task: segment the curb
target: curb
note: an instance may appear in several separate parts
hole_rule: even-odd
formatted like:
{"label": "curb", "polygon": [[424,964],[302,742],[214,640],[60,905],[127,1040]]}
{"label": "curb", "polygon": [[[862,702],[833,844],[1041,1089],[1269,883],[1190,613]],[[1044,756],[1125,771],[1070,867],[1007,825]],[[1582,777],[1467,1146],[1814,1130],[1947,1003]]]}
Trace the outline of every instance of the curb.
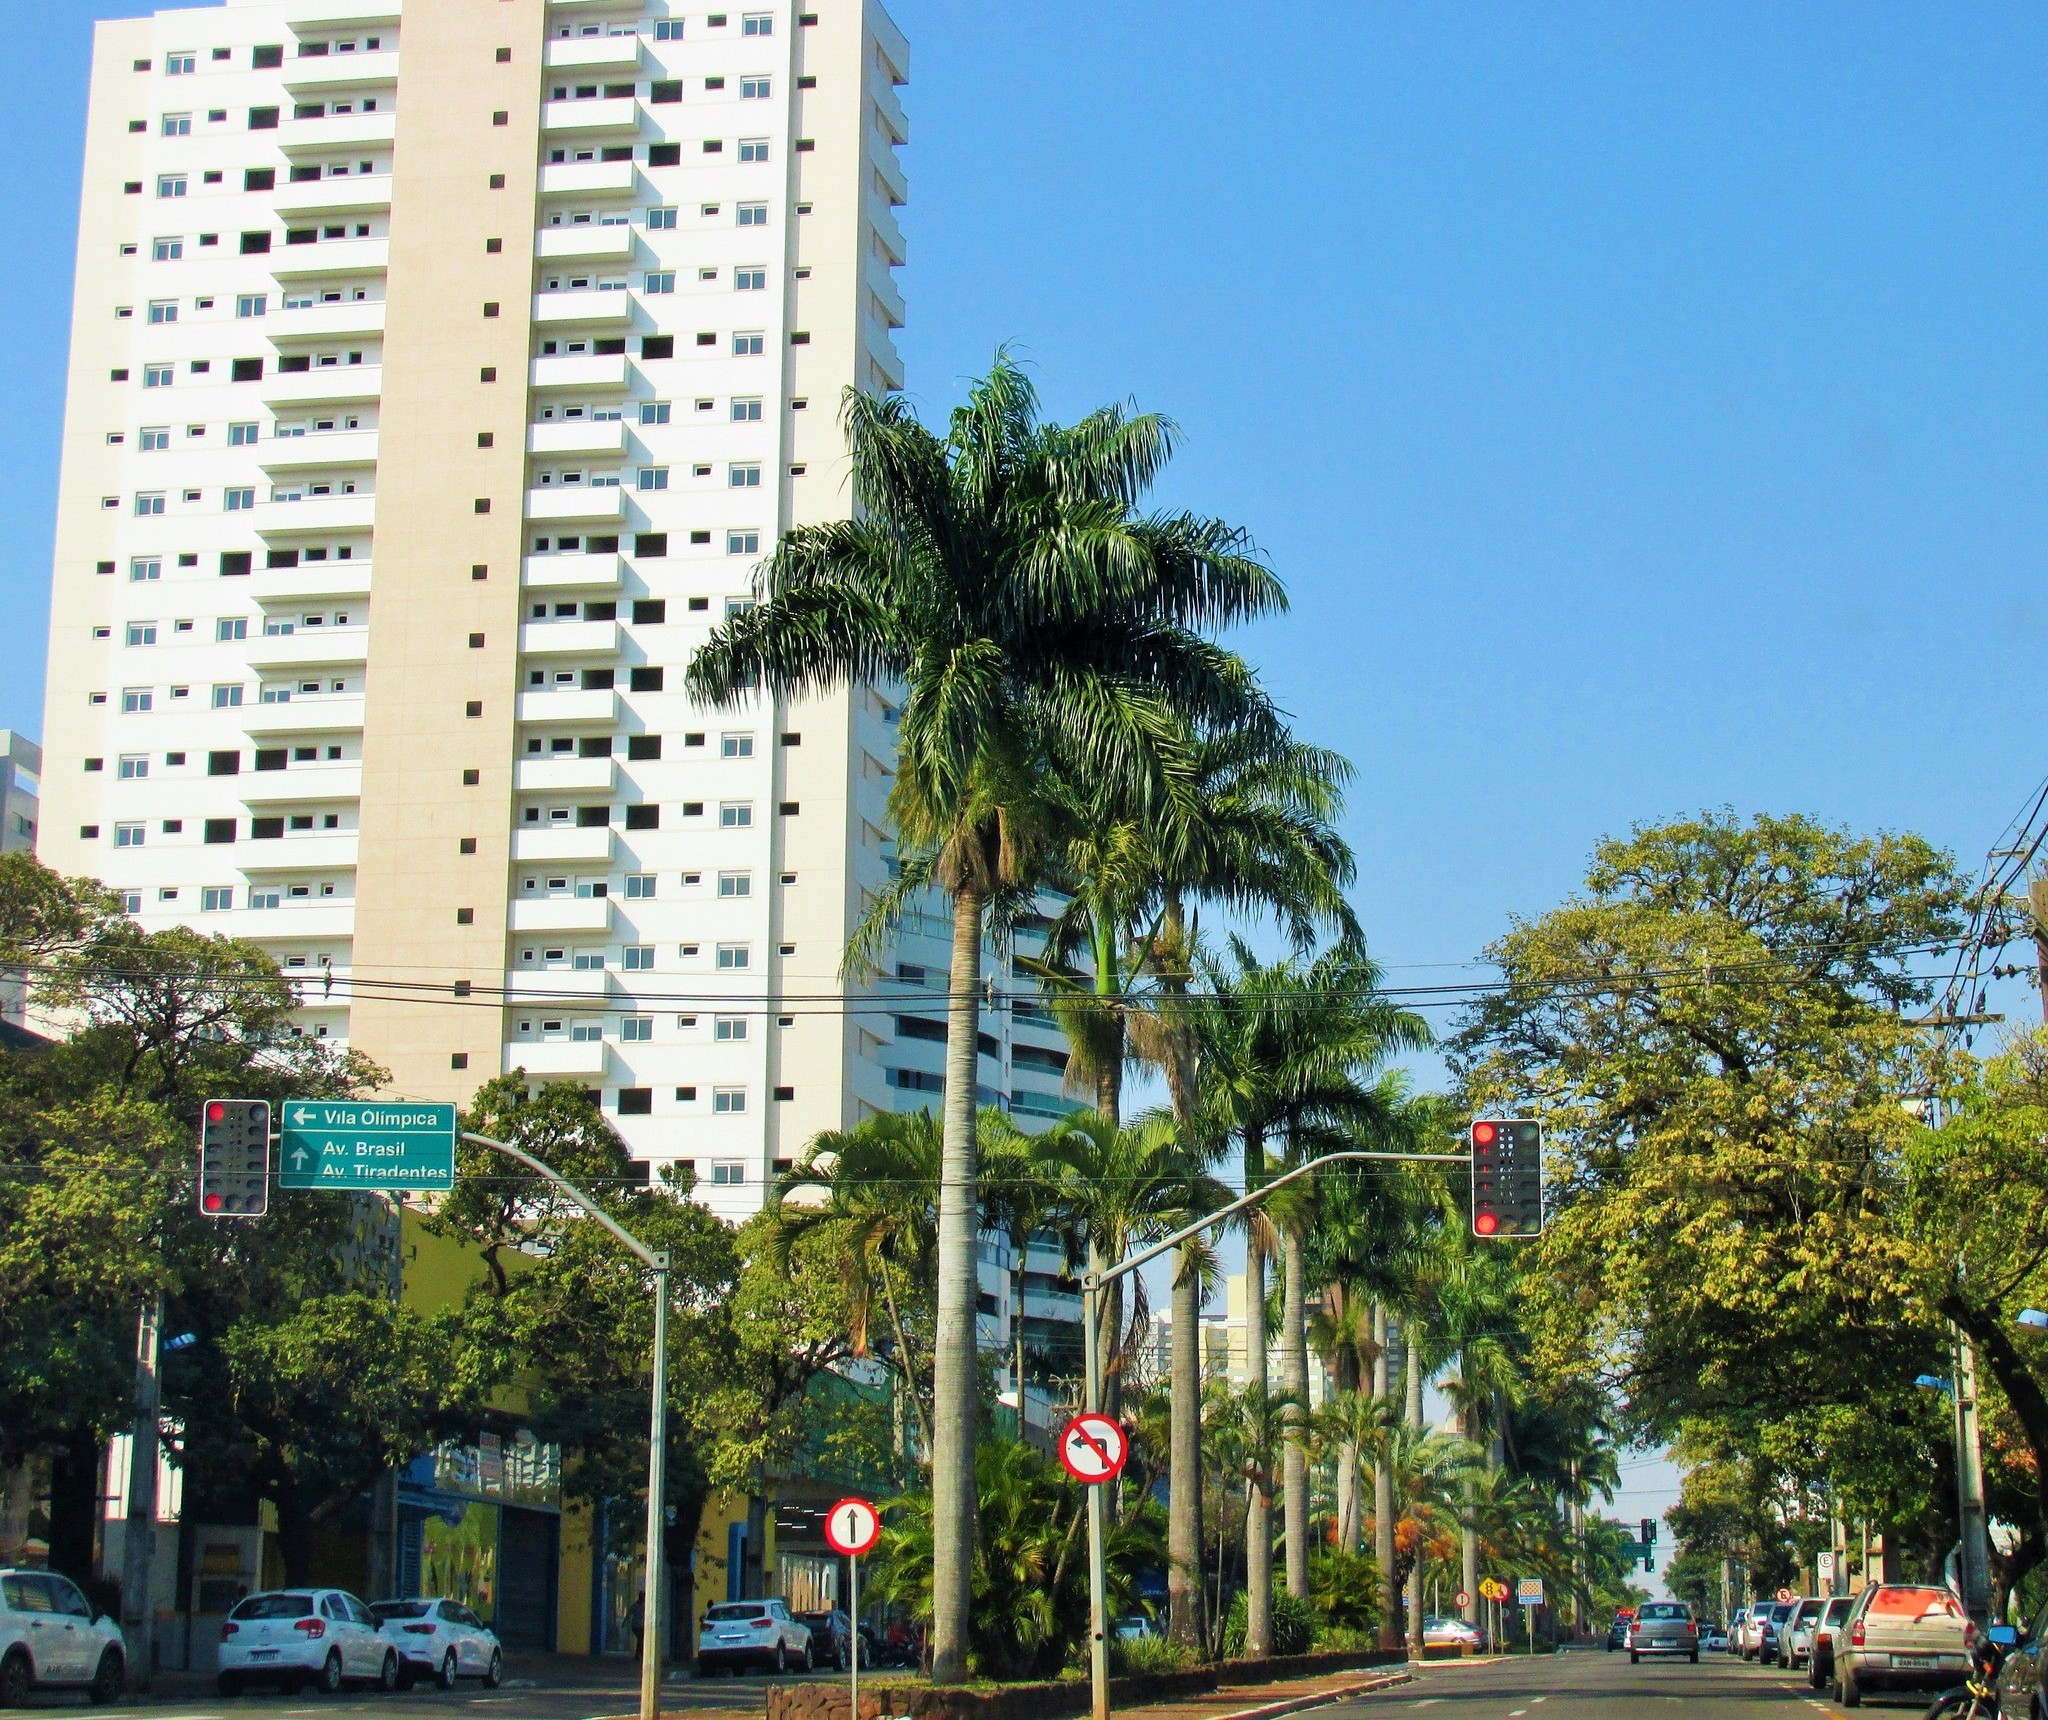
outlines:
{"label": "curb", "polygon": [[1367,1681],[1322,1692],[1262,1705],[1219,1716],[1217,1720],[1270,1720],[1412,1682],[1413,1673],[1401,1671]]}

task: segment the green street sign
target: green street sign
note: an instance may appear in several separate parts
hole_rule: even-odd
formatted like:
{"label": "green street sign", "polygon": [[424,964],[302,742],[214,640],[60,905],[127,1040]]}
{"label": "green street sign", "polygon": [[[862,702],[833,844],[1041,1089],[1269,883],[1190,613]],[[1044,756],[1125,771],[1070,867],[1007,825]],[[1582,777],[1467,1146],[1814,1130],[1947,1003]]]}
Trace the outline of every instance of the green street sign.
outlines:
{"label": "green street sign", "polygon": [[282,1107],[282,1131],[278,1162],[280,1187],[295,1189],[355,1190],[397,1188],[447,1190],[455,1184],[456,1107],[448,1104],[310,1099],[286,1101]]}

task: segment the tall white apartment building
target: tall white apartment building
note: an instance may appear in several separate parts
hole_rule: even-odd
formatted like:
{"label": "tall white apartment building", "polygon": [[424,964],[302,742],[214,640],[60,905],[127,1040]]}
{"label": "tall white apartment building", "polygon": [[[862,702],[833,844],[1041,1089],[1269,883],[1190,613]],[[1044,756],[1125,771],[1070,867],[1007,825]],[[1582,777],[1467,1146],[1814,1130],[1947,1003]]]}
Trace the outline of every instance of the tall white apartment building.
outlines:
{"label": "tall white apartment building", "polygon": [[0,729],[0,852],[34,849],[39,821],[41,748],[29,737],[7,729]]}
{"label": "tall white apartment building", "polygon": [[[119,889],[142,925],[188,924],[256,940],[303,978],[298,1030],[359,1046],[407,1097],[461,1101],[501,1070],[585,1083],[641,1158],[690,1163],[712,1208],[742,1217],[809,1137],[877,1110],[938,1105],[948,925],[936,914],[906,924],[886,982],[846,1002],[838,970],[847,936],[894,864],[883,816],[896,742],[887,690],[706,712],[681,687],[693,650],[748,594],[779,530],[847,510],[842,391],[899,387],[904,40],[874,0],[744,0],[729,11],[669,0],[233,0],[96,26],[54,574],[40,855]],[[985,1013],[979,1086],[1027,1119],[1061,1112],[1061,1037],[1042,1013]]]}

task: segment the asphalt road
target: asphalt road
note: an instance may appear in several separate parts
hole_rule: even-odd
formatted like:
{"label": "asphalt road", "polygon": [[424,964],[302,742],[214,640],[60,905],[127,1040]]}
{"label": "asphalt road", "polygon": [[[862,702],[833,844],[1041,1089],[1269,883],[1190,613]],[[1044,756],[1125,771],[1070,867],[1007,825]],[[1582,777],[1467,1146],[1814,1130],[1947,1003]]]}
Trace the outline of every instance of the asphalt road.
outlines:
{"label": "asphalt road", "polygon": [[[1430,1663],[1416,1668],[1412,1684],[1314,1712],[1318,1720],[1386,1720],[1413,1715],[1419,1720],[1796,1720],[1811,1720],[1815,1713],[1846,1717],[1848,1713],[1807,1686],[1806,1675],[1759,1668],[1721,1654],[1706,1655],[1698,1666],[1677,1659],[1630,1664],[1626,1654],[1586,1650],[1550,1656],[1495,1661]],[[1867,1698],[1862,1712],[1920,1715],[1931,1697]]]}

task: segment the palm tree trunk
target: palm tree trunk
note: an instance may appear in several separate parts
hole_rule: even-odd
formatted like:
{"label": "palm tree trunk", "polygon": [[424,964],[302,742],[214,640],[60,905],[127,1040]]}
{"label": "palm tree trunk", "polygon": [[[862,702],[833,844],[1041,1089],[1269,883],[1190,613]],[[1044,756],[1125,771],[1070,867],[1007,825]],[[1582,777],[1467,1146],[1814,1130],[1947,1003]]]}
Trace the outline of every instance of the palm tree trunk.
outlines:
{"label": "palm tree trunk", "polygon": [[978,1212],[973,1194],[977,1177],[975,1119],[982,898],[964,888],[955,894],[938,1223],[932,1474],[934,1524],[932,1674],[934,1683],[959,1683],[966,1678],[976,1504],[975,1494]]}
{"label": "palm tree trunk", "polygon": [[[1247,1621],[1245,1657],[1260,1660],[1271,1653],[1272,1539],[1271,1480],[1262,1455],[1250,1484],[1246,1533]],[[1265,1316],[1265,1253],[1256,1228],[1247,1237],[1245,1296],[1246,1388],[1262,1415],[1268,1386],[1267,1339]],[[1247,1188],[1263,1181],[1263,1145],[1258,1129],[1246,1130],[1245,1171]]]}
{"label": "palm tree trunk", "polygon": [[1169,1502],[1169,1639],[1196,1649],[1204,1642],[1202,1579],[1200,1408],[1203,1369],[1200,1355],[1201,1255],[1192,1244],[1182,1244],[1171,1292],[1171,1340]]}
{"label": "palm tree trunk", "polygon": [[[1346,1439],[1339,1444],[1336,1488],[1338,1523],[1338,1550],[1347,1554],[1358,1550],[1362,1528],[1358,1445],[1355,1440]],[[1349,1344],[1339,1344],[1334,1357],[1336,1389],[1341,1399],[1348,1400],[1360,1388],[1357,1354]]]}
{"label": "palm tree trunk", "polygon": [[[1403,1344],[1406,1394],[1405,1419],[1411,1434],[1420,1436],[1423,1420],[1422,1344],[1419,1318],[1412,1315],[1403,1320]],[[1409,1643],[1419,1649],[1423,1639],[1423,1604],[1420,1547],[1411,1569],[1409,1580],[1407,1630]]]}
{"label": "palm tree trunk", "polygon": [[1308,1394],[1308,1363],[1304,1306],[1307,1292],[1305,1251],[1302,1238],[1291,1230],[1283,1234],[1283,1388],[1292,1400],[1286,1412],[1283,1485],[1286,1584],[1290,1594],[1305,1601],[1308,1593],[1309,1515],[1309,1478],[1305,1438]]}
{"label": "palm tree trunk", "polygon": [[[1402,1645],[1401,1623],[1398,1616],[1399,1593],[1395,1583],[1396,1554],[1393,1477],[1384,1445],[1374,1465],[1375,1555],[1379,1565],[1381,1598],[1380,1647],[1394,1650]],[[1386,1402],[1389,1386],[1386,1346],[1389,1333],[1385,1303],[1374,1301],[1372,1319],[1375,1354],[1372,1369],[1373,1395],[1377,1401]]]}
{"label": "palm tree trunk", "polygon": [[[1463,1505],[1460,1530],[1461,1554],[1461,1586],[1468,1599],[1462,1613],[1466,1622],[1477,1626],[1480,1615],[1480,1598],[1478,1592],[1478,1544],[1473,1483],[1468,1476],[1463,1485]],[[1471,1393],[1472,1362],[1469,1353],[1460,1353],[1461,1394],[1459,1416],[1459,1433],[1467,1439],[1472,1439],[1476,1432],[1469,1406],[1474,1402]]]}
{"label": "palm tree trunk", "polygon": [[1014,1240],[1012,1275],[1013,1384],[1017,1399],[1017,1437],[1020,1442],[1027,1440],[1026,1401],[1026,1344],[1024,1310],[1026,1264],[1030,1233],[1022,1230]]}

